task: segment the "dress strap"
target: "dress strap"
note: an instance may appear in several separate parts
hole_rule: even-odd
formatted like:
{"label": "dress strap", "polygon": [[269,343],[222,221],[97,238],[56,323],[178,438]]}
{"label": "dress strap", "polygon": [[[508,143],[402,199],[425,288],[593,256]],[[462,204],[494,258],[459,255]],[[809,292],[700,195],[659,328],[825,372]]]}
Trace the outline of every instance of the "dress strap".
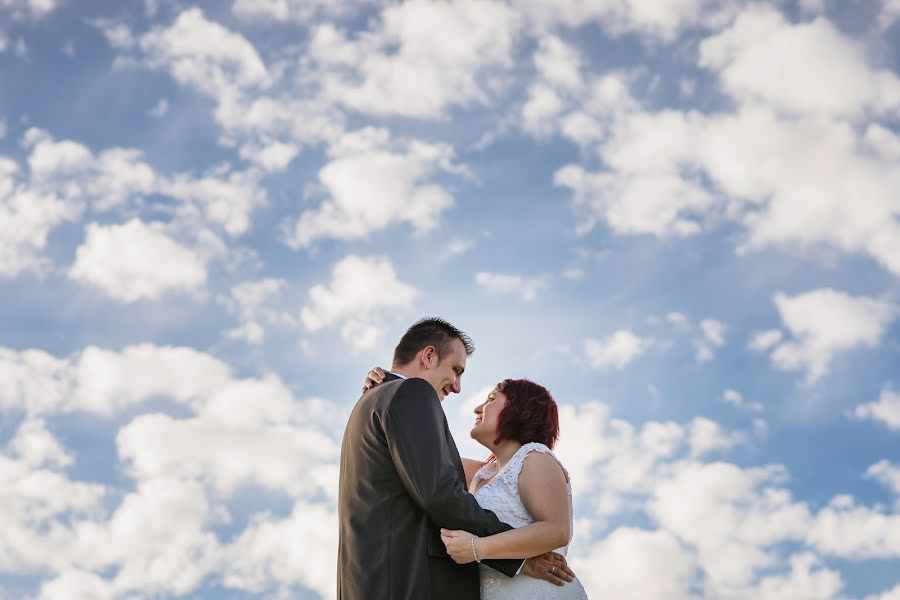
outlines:
{"label": "dress strap", "polygon": [[570,479],[569,474],[557,456],[544,444],[536,442],[530,442],[525,444],[518,450],[504,470],[506,475],[515,481],[517,481],[520,473],[524,465],[525,460],[530,453],[534,451],[550,455],[555,459],[564,473],[567,483]]}

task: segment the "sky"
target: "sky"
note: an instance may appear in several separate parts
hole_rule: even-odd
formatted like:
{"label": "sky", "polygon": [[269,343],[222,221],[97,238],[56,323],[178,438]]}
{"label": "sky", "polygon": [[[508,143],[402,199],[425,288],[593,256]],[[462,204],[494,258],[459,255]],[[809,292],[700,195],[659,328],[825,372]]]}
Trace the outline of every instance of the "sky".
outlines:
{"label": "sky", "polygon": [[900,600],[900,3],[896,0],[656,0],[405,0],[233,0],[228,2],[0,0],[0,599],[276,598],[327,599],[335,597],[338,463],[343,428],[368,368],[389,365],[395,341],[420,316],[442,316],[468,333],[475,343],[461,387],[442,404],[462,455],[484,459],[488,452],[469,438],[474,408],[502,378],[527,377],[548,387],[560,406],[562,436],[555,450],[572,478],[576,526],[568,559],[592,598],[692,600]]}

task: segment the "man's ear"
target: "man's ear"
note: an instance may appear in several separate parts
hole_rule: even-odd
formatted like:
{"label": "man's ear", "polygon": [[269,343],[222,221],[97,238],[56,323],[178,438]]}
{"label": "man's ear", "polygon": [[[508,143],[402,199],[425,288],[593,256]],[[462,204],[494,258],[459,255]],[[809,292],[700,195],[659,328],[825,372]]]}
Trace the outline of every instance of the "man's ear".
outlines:
{"label": "man's ear", "polygon": [[422,351],[421,355],[422,367],[427,370],[429,370],[437,366],[438,359],[436,350],[434,346],[426,346]]}

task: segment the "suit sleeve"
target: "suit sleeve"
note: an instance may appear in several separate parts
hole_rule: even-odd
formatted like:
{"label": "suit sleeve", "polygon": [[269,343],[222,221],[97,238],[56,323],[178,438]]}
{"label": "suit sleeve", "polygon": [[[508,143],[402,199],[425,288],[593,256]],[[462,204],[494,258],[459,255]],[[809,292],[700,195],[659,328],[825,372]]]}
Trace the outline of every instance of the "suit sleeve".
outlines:
{"label": "suit sleeve", "polygon": [[[405,381],[395,393],[384,419],[385,438],[396,470],[409,494],[435,524],[443,528],[468,531],[481,537],[503,532],[513,528],[499,520],[493,512],[481,508],[473,496],[466,491],[464,481],[460,479],[448,446],[443,413],[433,388],[424,380],[415,378]],[[483,563],[511,578],[517,573],[524,561],[520,559],[483,560]]]}

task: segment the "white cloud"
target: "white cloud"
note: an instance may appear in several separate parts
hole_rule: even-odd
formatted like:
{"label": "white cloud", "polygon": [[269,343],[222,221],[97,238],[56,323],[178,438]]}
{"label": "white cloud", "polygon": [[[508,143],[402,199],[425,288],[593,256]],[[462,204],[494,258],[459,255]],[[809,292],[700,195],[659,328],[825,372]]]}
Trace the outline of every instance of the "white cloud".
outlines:
{"label": "white cloud", "polygon": [[265,319],[271,322],[277,320],[278,316],[269,311],[262,315],[258,314],[260,308],[270,296],[277,294],[285,285],[285,280],[276,278],[266,278],[261,280],[243,282],[231,288],[229,297],[222,300],[232,313],[236,314],[241,321],[239,326],[223,333],[227,338],[240,339],[252,344],[261,344],[265,335],[264,327],[259,321]]}
{"label": "white cloud", "polygon": [[152,108],[147,111],[148,116],[155,118],[161,118],[165,116],[168,112],[169,108],[169,104],[167,99],[163,98]]}
{"label": "white cloud", "polygon": [[690,324],[687,316],[682,313],[678,312],[672,312],[665,314],[666,321],[675,327],[681,329],[685,329],[689,328]]}
{"label": "white cloud", "polygon": [[771,575],[763,578],[745,597],[750,597],[761,600],[780,600],[784,599],[809,600],[830,600],[839,597],[844,585],[841,575],[837,572],[823,567],[820,560],[814,553],[804,552],[790,557],[790,571],[784,574]]}
{"label": "white cloud", "polygon": [[488,103],[495,94],[503,72],[512,65],[512,49],[518,26],[515,12],[506,4],[485,0],[413,0],[402,4],[385,6],[375,28],[352,40],[329,24],[313,29],[309,53],[319,64],[325,94],[331,99],[359,112],[431,118],[444,118],[451,107]]}
{"label": "white cloud", "polygon": [[386,309],[401,310],[409,308],[420,293],[416,288],[398,279],[389,259],[376,257],[367,258],[350,254],[334,265],[331,282],[327,285],[317,285],[310,289],[309,300],[300,313],[302,322],[309,331],[317,331],[325,328],[339,326],[342,338],[357,350],[373,348],[384,332],[379,323]]}
{"label": "white cloud", "polygon": [[692,552],[683,546],[675,536],[664,530],[647,530],[620,526],[602,541],[592,547],[589,554],[582,558],[572,560],[572,566],[592,597],[638,600],[657,598],[684,600],[696,597],[691,591],[696,569],[696,561]]}
{"label": "white cloud", "polygon": [[172,25],[166,28],[157,27],[144,34],[136,42],[151,66],[166,68],[178,82],[213,94],[230,93],[237,87],[265,87],[270,81],[268,70],[253,45],[243,37],[214,22],[207,20],[199,8],[191,8],[180,13]]}
{"label": "white cloud", "polygon": [[[318,592],[322,598],[333,598],[335,589],[338,521],[336,512],[327,506],[305,502],[297,502],[291,515],[283,519],[273,519],[260,515],[227,549],[229,567],[226,571],[223,580],[226,587],[240,589],[257,594],[271,593],[270,589],[273,583],[279,584],[284,592],[299,583]],[[317,548],[317,552],[309,553],[298,547],[297,540],[303,540],[305,547]]]}
{"label": "white cloud", "polygon": [[451,241],[447,249],[448,255],[453,256],[463,254],[474,248],[477,244],[474,240],[464,239],[456,239]]}
{"label": "white cloud", "polygon": [[703,41],[700,47],[700,65],[717,71],[722,79],[725,90],[740,102],[764,101],[781,110],[800,115],[815,113],[830,116],[858,117],[868,111],[895,113],[900,107],[900,79],[891,70],[877,70],[869,67],[864,46],[844,35],[825,18],[820,17],[809,23],[791,24],[772,6],[752,5],[739,16],[731,27]]}
{"label": "white cloud", "polygon": [[[804,81],[800,96],[779,96],[787,88],[763,78],[758,97],[736,102],[735,111],[705,114],[696,111],[644,110],[629,93],[628,82],[643,83],[639,74],[592,77],[581,75],[586,83],[578,93],[565,98],[550,122],[564,124],[572,120],[586,126],[570,129],[562,125],[558,132],[599,156],[605,170],[593,172],[577,162],[560,168],[553,178],[557,185],[571,189],[579,234],[586,234],[602,221],[618,234],[649,234],[661,237],[683,237],[709,230],[723,222],[734,221],[742,228],[743,235],[735,236],[739,253],[773,247],[801,251],[826,246],[850,254],[868,254],[893,273],[900,273],[900,225],[894,207],[894,192],[900,185],[896,135],[876,123],[861,121],[872,114],[887,116],[900,107],[900,84],[892,74],[880,72],[867,64],[853,42],[821,19],[809,25],[790,26],[771,8],[748,7],[743,18],[744,27],[760,26],[762,39],[771,28],[792,47],[815,49],[823,37],[840,47],[855,48],[840,64],[858,79],[874,82],[857,97],[857,87],[807,97],[809,90],[823,88],[808,82],[826,72],[830,87],[848,78],[834,78],[830,62],[812,51],[783,54],[789,60],[754,60],[748,65],[806,76],[777,75],[777,80]],[[852,125],[839,116],[846,113],[857,121]],[[806,108],[823,101],[819,111]],[[724,91],[729,92],[728,80],[721,80]],[[836,175],[827,179],[820,176],[823,171]]]}
{"label": "white cloud", "polygon": [[866,596],[865,600],[900,600],[900,583],[894,587],[879,594]]}
{"label": "white cloud", "polygon": [[783,338],[783,331],[776,329],[759,331],[754,333],[748,343],[748,348],[757,352],[763,352],[768,350],[780,342]]}
{"label": "white cloud", "polygon": [[308,247],[318,239],[331,238],[347,240],[362,239],[397,222],[408,222],[418,234],[433,229],[442,213],[453,205],[454,199],[446,189],[427,180],[440,171],[460,172],[452,163],[453,153],[449,146],[415,141],[391,142],[388,131],[381,129],[368,128],[343,136],[330,150],[331,160],[319,172],[319,180],[330,197],[317,208],[303,212],[287,234],[285,241],[293,248]]}
{"label": "white cloud", "polygon": [[673,465],[671,472],[657,480],[647,510],[661,525],[697,550],[699,562],[706,575],[707,595],[711,597],[725,597],[752,582],[759,570],[776,565],[776,558],[765,549],[784,541],[804,539],[810,524],[810,515],[805,505],[793,502],[790,494],[779,485],[784,479],[784,470],[776,466],[742,469],[733,464],[684,462]]}
{"label": "white cloud", "polygon": [[24,19],[38,19],[47,16],[57,8],[58,2],[55,0],[0,0],[0,9],[5,13],[7,18],[14,21]]}
{"label": "white cloud", "polygon": [[215,169],[199,177],[186,174],[178,174],[168,179],[162,186],[161,192],[185,202],[179,208],[179,217],[189,219],[200,213],[199,224],[211,223],[223,228],[225,232],[231,236],[237,236],[246,233],[251,225],[251,214],[255,208],[264,204],[266,197],[265,190],[259,186],[259,173],[253,170],[243,171],[230,171],[226,165]]}
{"label": "white cloud", "polygon": [[857,419],[862,420],[868,419],[881,422],[892,430],[900,431],[900,394],[888,389],[882,391],[878,401],[864,404],[855,407],[851,414]]}
{"label": "white cloud", "polygon": [[852,496],[836,496],[817,515],[807,535],[807,542],[821,552],[834,556],[856,560],[875,558],[900,559],[900,514],[892,513],[885,513],[881,507],[873,508],[857,505]]}
{"label": "white cloud", "polygon": [[685,30],[697,27],[717,27],[727,22],[741,4],[732,0],[661,0],[654,2],[644,2],[640,0],[597,0],[590,2],[575,0],[515,0],[514,4],[528,17],[534,27],[541,31],[561,26],[577,27],[596,20],[613,35],[620,35],[629,32],[637,32],[653,40],[668,42],[672,41]]}
{"label": "white cloud", "polygon": [[81,204],[89,202],[98,210],[105,210],[121,204],[127,200],[152,193],[159,183],[157,173],[143,160],[143,152],[132,148],[111,148],[95,154],[83,144],[70,140],[57,141],[46,131],[30,128],[23,138],[23,144],[31,150],[28,159],[32,184],[38,189],[64,197],[69,201]]}
{"label": "white cloud", "polygon": [[[202,482],[219,495],[230,496],[240,485],[255,485],[271,490],[282,490],[294,497],[313,497],[319,492],[331,493],[333,485],[323,488],[317,480],[321,464],[337,464],[339,448],[334,440],[317,429],[313,419],[306,425],[289,421],[301,421],[299,411],[288,411],[282,406],[273,407],[278,411],[270,423],[255,421],[240,423],[233,417],[222,423],[220,406],[211,410],[207,409],[197,418],[175,419],[163,414],[143,414],[121,429],[117,437],[118,451],[126,471],[136,480],[147,481],[164,477],[174,477],[180,480]],[[209,400],[210,404],[227,402],[231,405],[258,402],[264,397],[266,403],[284,403],[280,398],[292,399],[278,380],[269,379],[236,384],[215,393]],[[264,394],[272,392],[280,394],[275,400]],[[161,439],[167,440],[163,445],[154,444]]]}
{"label": "white cloud", "polygon": [[794,337],[781,342],[772,349],[770,357],[773,365],[782,370],[806,370],[806,382],[814,382],[827,374],[832,361],[838,353],[861,347],[876,348],[888,326],[898,313],[898,307],[884,300],[866,297],[856,297],[828,288],[824,288],[792,296],[780,292],[775,294],[774,300],[785,326]]}
{"label": "white cloud", "polygon": [[[0,402],[6,410],[40,405],[51,411],[86,410],[110,416],[149,398],[167,397],[183,404],[193,414],[180,420],[163,414],[142,414],[118,431],[117,447],[124,473],[135,481],[135,490],[126,492],[117,506],[110,508],[107,499],[115,498],[105,486],[72,481],[49,469],[67,466],[72,459],[39,418],[27,419],[8,446],[17,459],[0,454],[0,494],[6,500],[0,512],[0,569],[26,574],[39,572],[49,577],[40,591],[47,598],[98,598],[127,596],[129,592],[181,595],[190,593],[206,579],[227,571],[226,586],[251,591],[302,584],[323,593],[335,578],[329,552],[320,553],[321,560],[310,562],[306,554],[285,553],[278,534],[287,526],[326,549],[335,547],[336,517],[331,509],[337,495],[336,482],[339,432],[346,414],[328,401],[313,398],[298,402],[277,376],[236,380],[225,364],[200,351],[144,345],[115,352],[93,348],[66,359],[41,360],[36,351],[22,352],[20,361],[33,365],[28,373],[3,372]],[[218,538],[212,527],[230,523],[227,502],[241,485],[284,491],[297,503],[289,521],[259,513],[230,543]],[[63,386],[55,401],[47,399],[48,380]],[[325,495],[328,505],[309,504],[308,499]]]}
{"label": "white cloud", "polygon": [[620,329],[609,336],[599,340],[590,338],[585,340],[585,350],[588,362],[593,368],[601,368],[612,367],[621,370],[637,357],[648,349],[652,344],[652,340],[640,337],[628,330]]}
{"label": "white cloud", "polygon": [[741,393],[732,389],[727,389],[723,394],[723,401],[736,407],[756,412],[761,412],[764,408],[762,404],[758,402],[746,402]]}
{"label": "white cloud", "polygon": [[714,358],[714,348],[723,346],[725,342],[725,333],[727,329],[725,324],[714,319],[705,319],[700,322],[701,337],[694,340],[694,344],[696,349],[696,358],[698,362],[705,362]]}
{"label": "white cloud", "polygon": [[900,465],[896,465],[884,459],[872,465],[866,471],[865,476],[876,480],[884,485],[894,493],[898,503],[900,503]]}
{"label": "white cloud", "polygon": [[59,468],[69,466],[73,461],[72,457],[48,430],[44,421],[40,419],[33,419],[22,422],[9,445],[10,449],[26,464],[34,469],[44,466]]}
{"label": "white cloud", "polygon": [[740,432],[727,432],[716,422],[704,417],[695,417],[691,423],[689,437],[690,453],[692,457],[697,457],[711,452],[727,450],[745,441],[747,436]]}
{"label": "white cloud", "polygon": [[146,224],[136,218],[122,225],[103,226],[98,224],[89,224],[86,230],[86,240],[77,250],[75,262],[69,272],[73,279],[96,286],[112,297],[128,302],[146,299],[154,300],[171,291],[194,292],[206,282],[207,275],[205,262],[195,252],[181,245],[161,231],[160,227]]}
{"label": "white cloud", "polygon": [[307,23],[316,16],[332,17],[340,17],[352,12],[357,8],[372,2],[372,0],[344,0],[340,2],[334,2],[330,0],[234,0],[232,4],[232,11],[237,17],[250,21],[266,21]]}
{"label": "white cloud", "polygon": [[60,198],[50,193],[42,193],[29,187],[20,175],[20,169],[14,161],[0,157],[0,276],[12,277],[28,270],[40,272],[46,269],[47,260],[39,255],[46,246],[48,235],[61,223],[77,219],[80,214],[79,207],[68,204]]}
{"label": "white cloud", "polygon": [[900,0],[882,0],[881,5],[881,10],[878,18],[880,27],[885,30],[892,26],[900,16]]}
{"label": "white cloud", "polygon": [[545,288],[549,278],[545,275],[529,277],[517,275],[483,272],[477,272],[475,279],[477,284],[491,293],[517,296],[527,302],[531,302],[535,300],[540,292]]}

